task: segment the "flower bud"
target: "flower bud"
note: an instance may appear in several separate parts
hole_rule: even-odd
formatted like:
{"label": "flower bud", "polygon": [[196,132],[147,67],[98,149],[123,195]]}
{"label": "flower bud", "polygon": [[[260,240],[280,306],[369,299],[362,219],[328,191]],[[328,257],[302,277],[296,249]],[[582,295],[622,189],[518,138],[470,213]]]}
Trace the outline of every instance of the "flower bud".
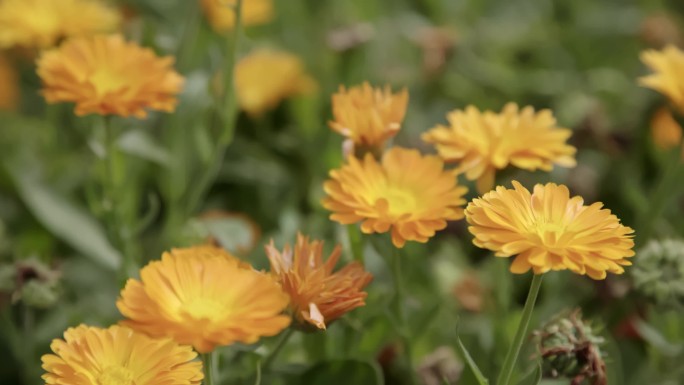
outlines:
{"label": "flower bud", "polygon": [[638,251],[634,266],[631,272],[636,290],[643,295],[651,299],[658,305],[668,307],[677,303],[684,304],[684,240],[666,240],[660,241],[652,240]]}

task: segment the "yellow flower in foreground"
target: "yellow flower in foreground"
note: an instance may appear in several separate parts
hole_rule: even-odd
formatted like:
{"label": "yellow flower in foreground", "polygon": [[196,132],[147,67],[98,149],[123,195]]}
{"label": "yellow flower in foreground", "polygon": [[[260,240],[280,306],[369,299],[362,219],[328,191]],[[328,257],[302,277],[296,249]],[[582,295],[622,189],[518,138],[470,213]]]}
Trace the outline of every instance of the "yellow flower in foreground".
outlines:
{"label": "yellow flower in foreground", "polygon": [[0,5],[0,48],[7,48],[15,46],[45,48],[50,47],[58,43],[60,39],[76,36],[82,36],[105,32],[111,32],[117,29],[121,20],[119,13],[114,9],[107,6],[105,2],[96,0],[1,0]]}
{"label": "yellow flower in foreground", "polygon": [[668,107],[662,107],[654,115],[651,121],[651,136],[654,143],[659,149],[668,150],[676,147],[680,145],[682,137],[682,128],[674,118]]}
{"label": "yellow flower in foreground", "polygon": [[20,94],[19,81],[19,77],[17,72],[8,59],[4,56],[0,54],[0,110],[15,110],[19,103]]}
{"label": "yellow flower in foreground", "polygon": [[260,337],[276,335],[290,324],[290,318],[282,313],[288,306],[288,297],[270,275],[253,270],[250,266],[218,248],[210,246],[177,249],[164,253],[161,260],[150,263],[140,271],[141,280],[129,279],[116,305],[127,319],[122,324],[155,337],[171,337],[180,343],[193,345],[198,351],[204,353],[212,351],[216,346],[241,342],[249,344],[256,342]]}
{"label": "yellow flower in foreground", "polygon": [[334,120],[329,123],[331,129],[351,140],[355,146],[363,148],[382,148],[386,140],[394,136],[399,131],[405,115],[409,97],[406,88],[394,95],[388,85],[383,89],[373,87],[366,81],[361,85],[347,89],[341,85],[338,92],[332,96],[332,105]]}
{"label": "yellow flower in foreground", "polygon": [[291,96],[313,92],[316,88],[316,82],[305,73],[304,66],[298,57],[289,53],[264,49],[260,49],[243,58],[237,63],[235,71],[235,85],[239,106],[250,114],[257,115],[274,108],[283,100]]}
{"label": "yellow flower in foreground", "polygon": [[134,43],[125,42],[120,35],[104,36],[100,35],[91,37],[75,38],[66,42],[58,48],[46,52],[39,58],[37,71],[43,83],[43,93],[48,103],[69,102],[77,103],[75,111],[77,115],[95,114],[146,117],[146,109],[160,110],[170,112],[174,110],[177,102],[176,95],[182,90],[183,78],[172,69],[173,57],[157,57],[151,49],[141,47]]}
{"label": "yellow flower in foreground", "polygon": [[576,150],[573,146],[566,144],[566,140],[571,136],[571,130],[557,127],[555,118],[550,110],[542,110],[535,113],[534,109],[528,106],[520,110],[516,104],[508,103],[499,114],[488,110],[483,112],[470,105],[464,110],[454,110],[447,115],[450,126],[439,125],[422,135],[424,141],[434,144],[439,154],[448,162],[459,162],[456,171],[464,174],[468,180],[477,180],[477,187],[480,194],[489,191],[494,185],[496,170],[504,169],[510,164],[519,168],[532,171],[539,169],[550,172],[555,164],[566,167],[574,167],[576,163],[574,157]]}
{"label": "yellow flower in foreground", "polygon": [[364,306],[367,293],[361,290],[372,280],[372,275],[364,270],[363,266],[357,262],[350,263],[337,272],[332,272],[339,259],[341,251],[339,244],[324,263],[323,258],[323,241],[314,241],[310,242],[308,237],[298,234],[294,250],[287,244],[281,254],[275,247],[273,241],[265,248],[271,267],[271,272],[278,276],[284,290],[290,297],[290,306],[294,317],[300,325],[310,324],[320,329],[326,329],[327,324],[337,319],[346,313],[360,306]]}
{"label": "yellow flower in foreground", "polygon": [[50,347],[54,353],[42,356],[43,368],[48,372],[42,376],[46,384],[93,385],[161,385],[176,384],[199,385],[203,377],[201,362],[194,360],[197,356],[190,346],[182,346],[169,339],[154,339],[121,326],[112,326],[106,329],[82,325],[75,328],[69,328],[64,334],[64,340],[54,339]]}
{"label": "yellow flower in foreground", "polygon": [[[236,0],[201,0],[201,4],[204,12],[211,26],[216,32],[221,33],[230,31],[234,28],[235,22],[235,13],[233,9],[237,2]],[[242,25],[249,26],[265,24],[272,20],[274,12],[272,0],[242,0]]]}
{"label": "yellow flower in foreground", "polygon": [[516,256],[510,268],[511,272],[521,274],[533,269],[535,274],[541,274],[551,270],[570,270],[576,273],[589,275],[592,279],[605,279],[607,272],[622,274],[625,266],[632,265],[626,258],[634,255],[633,230],[621,224],[618,218],[599,202],[585,207],[582,197],[577,196],[570,198],[567,186],[550,183],[535,186],[532,193],[514,180],[514,189],[507,189],[501,186],[470,203],[464,212],[474,238],[473,242],[476,246],[494,251],[497,257],[507,257]]}
{"label": "yellow flower in foreground", "polygon": [[644,86],[652,89],[666,96],[680,111],[684,112],[684,78],[682,75],[684,72],[684,52],[671,44],[660,50],[648,50],[641,53],[640,57],[643,63],[656,73],[639,79],[639,83]]}
{"label": "yellow flower in foreground", "polygon": [[458,185],[454,174],[444,170],[442,160],[436,156],[423,156],[416,150],[394,147],[384,153],[380,164],[371,154],[367,154],[362,161],[350,156],[346,165],[330,172],[331,179],[325,182],[324,187],[327,196],[323,201],[324,208],[332,211],[331,219],[343,224],[350,224],[362,221],[361,230],[365,233],[383,233],[391,230],[392,241],[396,247],[403,247],[407,240],[425,243],[437,231],[445,228],[448,220],[457,220],[463,218],[463,210],[461,206],[466,202],[463,196],[468,189]]}

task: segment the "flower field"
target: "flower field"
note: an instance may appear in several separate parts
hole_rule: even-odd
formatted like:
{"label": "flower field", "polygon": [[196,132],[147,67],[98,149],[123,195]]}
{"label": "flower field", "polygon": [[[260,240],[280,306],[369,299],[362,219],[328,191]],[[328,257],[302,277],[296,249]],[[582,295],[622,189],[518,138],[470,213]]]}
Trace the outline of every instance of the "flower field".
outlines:
{"label": "flower field", "polygon": [[441,0],[0,0],[0,384],[34,385],[684,385],[684,7],[678,1]]}

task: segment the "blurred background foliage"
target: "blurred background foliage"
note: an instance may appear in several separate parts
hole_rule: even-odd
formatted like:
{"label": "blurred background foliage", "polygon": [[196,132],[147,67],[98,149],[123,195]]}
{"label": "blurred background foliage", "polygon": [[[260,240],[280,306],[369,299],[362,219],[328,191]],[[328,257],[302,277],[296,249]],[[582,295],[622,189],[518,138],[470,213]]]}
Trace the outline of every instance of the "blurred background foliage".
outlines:
{"label": "blurred background foliage", "polygon": [[[345,229],[330,221],[320,203],[328,171],[342,164],[341,138],[329,130],[330,96],[340,86],[368,82],[409,88],[410,100],[406,121],[393,143],[430,151],[419,139],[421,133],[445,120],[446,111],[470,105],[498,110],[508,101],[553,110],[561,126],[573,128],[572,144],[578,147],[578,167],[545,173],[510,171],[499,176],[498,184],[517,179],[527,185],[547,181],[565,183],[588,202],[601,201],[637,232],[638,246],[650,239],[684,235],[683,179],[671,186],[662,204],[653,201],[662,177],[679,156],[655,148],[649,135],[650,118],[665,99],[635,83],[645,71],[638,57],[642,49],[682,43],[684,7],[680,1],[626,0],[516,0],[451,1],[447,0],[276,0],[275,21],[248,29],[240,47],[240,57],[263,46],[295,53],[318,84],[315,92],[289,99],[273,110],[255,117],[240,113],[232,143],[222,152],[214,146],[220,133],[216,123],[222,107],[216,100],[226,46],[225,37],[213,32],[201,15],[198,1],[126,0],[119,2],[126,11],[125,34],[162,54],[174,55],[187,84],[175,114],[152,114],[147,120],[115,119],[120,151],[115,175],[124,187],[119,200],[130,245],[123,251],[108,240],[96,198],[101,177],[101,121],[94,117],[75,118],[71,106],[44,104],[30,51],[7,53],[18,74],[21,101],[15,109],[0,114],[0,284],[1,300],[0,382],[4,384],[40,384],[39,357],[67,327],[83,322],[103,326],[121,319],[114,305],[122,281],[116,274],[123,252],[139,255],[139,263],[158,258],[164,249],[201,242],[208,236],[261,269],[268,265],[262,246],[272,237],[278,246],[294,242],[297,230],[327,240],[327,251],[339,242],[345,246],[345,258],[351,258]],[[511,276],[506,270],[508,263],[472,246],[463,220],[451,225],[427,244],[410,244],[403,250],[413,356],[424,384],[476,384],[457,347],[459,335],[484,373],[494,377],[517,325],[530,276]],[[660,308],[633,291],[629,274],[598,282],[565,272],[547,275],[532,324],[537,329],[559,311],[579,307],[605,338],[609,384],[684,384],[684,318],[681,308]],[[297,333],[262,379],[263,384],[401,384],[404,377],[395,364],[401,347],[387,307],[393,280],[381,256],[390,252],[387,238],[374,235],[365,246],[367,267],[374,275],[366,307],[355,310],[321,334]],[[277,336],[261,345],[224,348],[221,364],[225,384],[254,383],[256,360],[277,343]],[[517,379],[535,369],[533,343],[526,344]],[[224,154],[219,168],[212,164]]]}

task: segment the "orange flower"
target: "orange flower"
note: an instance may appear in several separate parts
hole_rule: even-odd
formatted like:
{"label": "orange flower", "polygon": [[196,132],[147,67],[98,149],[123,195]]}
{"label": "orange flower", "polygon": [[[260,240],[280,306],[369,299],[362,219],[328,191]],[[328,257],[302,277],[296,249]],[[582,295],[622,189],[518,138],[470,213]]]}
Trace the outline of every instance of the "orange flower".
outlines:
{"label": "orange flower", "polygon": [[396,247],[403,247],[406,241],[410,240],[424,243],[438,231],[445,228],[448,220],[457,220],[463,218],[463,210],[461,206],[466,203],[463,196],[468,189],[458,185],[454,174],[444,170],[442,160],[436,156],[423,156],[416,150],[394,147],[384,153],[380,164],[371,154],[367,154],[363,160],[359,160],[352,156],[348,157],[348,163],[341,168],[330,172],[331,179],[325,182],[324,187],[327,196],[323,201],[324,208],[332,211],[331,219],[343,224],[361,222],[361,230],[365,233],[383,233],[391,230],[392,240]]}
{"label": "orange flower", "polygon": [[651,136],[654,143],[660,150],[669,150],[680,145],[682,138],[682,128],[674,118],[668,107],[661,107],[654,115],[651,121]]}
{"label": "orange flower", "polygon": [[640,85],[650,88],[668,97],[673,104],[678,108],[680,112],[684,112],[684,79],[681,74],[684,70],[684,52],[678,48],[672,45],[668,45],[661,50],[647,50],[641,53],[640,57],[642,62],[655,72],[648,76],[639,79]]}
{"label": "orange flower", "polygon": [[69,102],[77,103],[75,111],[77,115],[95,114],[146,117],[148,109],[173,112],[177,103],[176,96],[181,90],[184,79],[172,69],[173,58],[169,57],[158,58],[152,50],[124,41],[120,35],[104,36],[96,36],[71,39],[58,48],[44,53],[38,61],[38,73],[43,83],[43,93],[48,103]]}
{"label": "orange flower", "polygon": [[162,260],[150,263],[140,271],[141,280],[129,279],[117,303],[117,307],[128,320],[122,321],[124,325],[156,337],[171,337],[180,343],[193,345],[197,351],[204,353],[212,351],[216,346],[241,342],[249,344],[256,342],[260,337],[276,335],[290,324],[290,318],[282,314],[288,304],[288,297],[270,275],[253,270],[250,265],[237,259],[221,249],[209,245],[183,249],[175,249],[162,255]]}
{"label": "orange flower", "polygon": [[[213,29],[218,33],[224,33],[233,30],[235,23],[235,12],[233,8],[236,4],[236,0],[201,0],[201,5],[206,16]],[[270,22],[273,18],[273,5],[272,0],[242,0],[242,24],[246,26],[260,25]]]}
{"label": "orange flower", "polygon": [[0,5],[0,48],[8,48],[16,46],[46,48],[56,45],[62,39],[77,36],[86,36],[104,32],[113,32],[118,28],[121,18],[118,12],[101,1],[95,0],[1,0]]}
{"label": "orange flower", "polygon": [[194,360],[198,355],[188,346],[182,346],[169,339],[154,339],[124,327],[112,326],[106,329],[81,325],[75,328],[69,328],[64,334],[64,340],[54,339],[50,347],[54,353],[42,356],[43,367],[47,373],[42,376],[46,384],[95,385],[161,385],[176,384],[199,385],[203,377],[201,362]]}
{"label": "orange flower", "polygon": [[383,89],[372,87],[367,81],[360,86],[353,87],[347,90],[344,86],[340,86],[338,93],[332,95],[332,105],[334,120],[329,123],[331,129],[346,137],[358,148],[375,149],[382,149],[386,140],[394,136],[399,131],[406,112],[408,101],[408,91],[404,89],[394,95],[388,85]]}
{"label": "orange flower", "polygon": [[582,197],[577,196],[570,198],[567,186],[550,183],[545,185],[537,184],[532,193],[514,180],[514,189],[507,189],[501,186],[470,203],[464,212],[470,225],[469,230],[475,237],[473,242],[476,246],[494,251],[497,257],[515,257],[510,269],[512,273],[522,274],[532,269],[535,274],[542,274],[551,270],[570,270],[578,274],[585,274],[594,279],[604,279],[608,273],[623,274],[624,267],[632,264],[626,258],[634,255],[633,230],[621,224],[618,218],[599,202],[585,207]]}
{"label": "orange flower", "polygon": [[551,171],[554,164],[573,168],[576,164],[574,157],[576,150],[573,146],[566,144],[566,140],[571,136],[571,130],[557,127],[555,119],[550,110],[543,110],[536,113],[533,108],[528,106],[520,111],[515,103],[508,103],[499,114],[489,111],[481,112],[473,106],[468,106],[464,111],[456,110],[448,114],[449,126],[439,125],[421,136],[424,141],[435,144],[438,153],[448,162],[459,162],[455,172],[465,173],[466,179],[477,180],[478,192],[483,193],[490,190],[494,184],[496,170],[505,169],[509,164],[522,169]]}
{"label": "orange flower", "polygon": [[296,321],[301,325],[311,324],[320,329],[326,329],[326,326],[346,313],[360,306],[364,306],[367,293],[361,290],[372,280],[372,275],[364,270],[362,265],[357,262],[350,263],[337,272],[332,272],[339,259],[341,250],[339,244],[324,263],[323,258],[323,241],[317,241],[309,242],[309,238],[298,233],[296,244],[293,251],[287,244],[282,253],[275,248],[273,240],[265,249],[271,265],[271,270],[279,279],[285,292],[290,295],[290,307]]}

